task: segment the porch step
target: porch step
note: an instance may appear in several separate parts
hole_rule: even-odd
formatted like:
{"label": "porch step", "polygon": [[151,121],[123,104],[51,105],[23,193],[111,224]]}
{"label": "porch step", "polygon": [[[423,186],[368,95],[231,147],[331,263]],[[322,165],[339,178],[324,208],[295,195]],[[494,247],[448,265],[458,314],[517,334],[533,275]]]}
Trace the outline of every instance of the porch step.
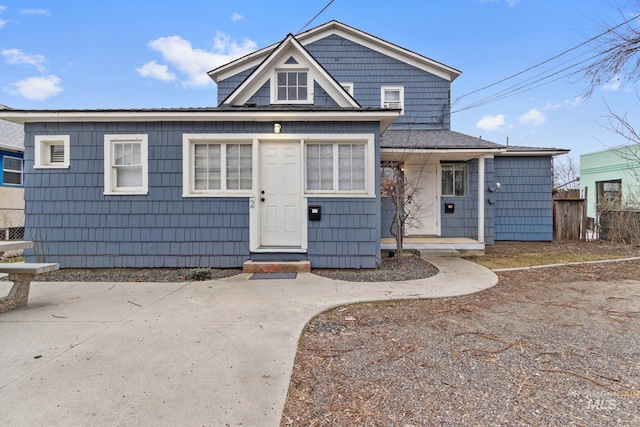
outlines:
{"label": "porch step", "polygon": [[421,249],[420,252],[420,256],[425,259],[437,257],[460,258],[460,251],[453,249]]}
{"label": "porch step", "polygon": [[309,260],[295,261],[256,261],[248,260],[243,265],[243,273],[278,273],[291,272],[302,273],[311,271],[311,264]]}

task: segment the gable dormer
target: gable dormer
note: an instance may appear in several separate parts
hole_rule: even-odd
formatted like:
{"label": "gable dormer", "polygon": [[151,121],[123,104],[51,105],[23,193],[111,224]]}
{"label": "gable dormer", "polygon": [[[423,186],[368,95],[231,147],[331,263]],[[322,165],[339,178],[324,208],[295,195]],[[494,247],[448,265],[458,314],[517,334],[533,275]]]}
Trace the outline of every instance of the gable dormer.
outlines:
{"label": "gable dormer", "polygon": [[241,106],[251,102],[259,105],[325,105],[354,108],[358,109],[359,105],[342,85],[333,78],[294,37],[290,34],[257,66],[252,69],[244,79],[221,103],[231,106]]}

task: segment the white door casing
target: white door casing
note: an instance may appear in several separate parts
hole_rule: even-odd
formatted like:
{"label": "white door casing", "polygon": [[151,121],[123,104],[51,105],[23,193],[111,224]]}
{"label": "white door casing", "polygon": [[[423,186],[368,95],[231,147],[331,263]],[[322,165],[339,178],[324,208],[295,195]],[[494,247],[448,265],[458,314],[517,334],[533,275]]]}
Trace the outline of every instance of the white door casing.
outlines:
{"label": "white door casing", "polygon": [[410,236],[413,235],[427,235],[440,236],[439,218],[440,214],[438,199],[438,176],[436,164],[405,164],[405,178],[410,181],[413,185],[417,185],[418,190],[415,195],[411,203],[418,208],[414,215],[414,218],[407,221],[406,234]]}
{"label": "white door casing", "polygon": [[304,216],[300,213],[303,204],[302,195],[301,164],[301,147],[299,141],[284,142],[260,141],[260,180],[258,188],[259,220],[259,249],[302,249],[302,224]]}

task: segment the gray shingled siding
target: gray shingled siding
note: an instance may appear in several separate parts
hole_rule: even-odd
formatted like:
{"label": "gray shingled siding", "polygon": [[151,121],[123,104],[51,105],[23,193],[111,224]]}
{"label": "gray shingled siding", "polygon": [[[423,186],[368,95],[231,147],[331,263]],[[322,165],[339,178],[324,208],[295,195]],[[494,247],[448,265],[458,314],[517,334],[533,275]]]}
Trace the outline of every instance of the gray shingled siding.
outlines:
{"label": "gray shingled siding", "polygon": [[224,101],[247,77],[251,74],[256,67],[251,68],[230,77],[217,83],[217,103],[218,105]]}
{"label": "gray shingled siding", "polygon": [[309,200],[309,205],[320,205],[322,209],[322,219],[318,221],[309,221],[308,238],[309,242],[308,257],[313,267],[320,268],[373,268],[380,265],[380,207],[377,199],[347,199],[313,198]]}
{"label": "gray shingled siding", "polygon": [[[247,198],[182,198],[182,133],[272,133],[272,123],[245,122],[241,123],[159,122],[154,123],[44,123],[26,125],[25,187],[26,215],[26,238],[35,241],[35,249],[25,251],[26,261],[35,262],[43,252],[48,261],[59,262],[64,268],[156,267],[238,267],[249,258],[249,204]],[[103,151],[105,134],[147,134],[149,145],[149,195],[103,196]],[[53,135],[58,134],[70,135],[70,153],[71,165],[69,169],[33,169],[34,139],[35,134]],[[374,133],[379,144],[378,123],[321,123],[283,122],[283,132],[334,133]],[[323,236],[317,249],[310,240],[316,254],[326,255]],[[339,199],[340,203],[350,203],[348,199]],[[368,260],[371,254],[367,251],[363,257]],[[374,215],[379,220],[379,206]],[[370,242],[379,245],[379,239]]]}
{"label": "gray shingled siding", "polygon": [[[441,207],[440,205],[442,222],[441,231],[442,237],[466,237],[477,238],[478,234],[478,221],[477,217],[478,195],[478,164],[477,160],[473,160],[468,163],[468,195],[465,197],[441,197]],[[490,203],[489,198],[496,194],[486,190],[490,184],[494,182],[494,159],[485,159],[485,243],[491,246],[494,242],[494,227],[495,203]],[[446,203],[453,203],[455,207],[454,213],[444,213],[444,207]]]}
{"label": "gray shingled siding", "polygon": [[404,85],[405,107],[405,114],[397,119],[390,129],[450,129],[449,104],[449,94],[450,82],[412,66],[350,41],[336,35],[332,35],[305,46],[314,57],[338,82],[354,82],[354,98],[364,107],[381,107],[381,86]]}
{"label": "gray shingled siding", "polygon": [[381,197],[381,237],[386,238],[390,238],[395,236],[392,233],[392,226],[394,231],[398,228],[394,225],[395,210],[395,206],[391,197]]}
{"label": "gray shingled siding", "polygon": [[254,103],[259,106],[270,105],[271,100],[270,85],[270,79],[248,100],[248,103]]}
{"label": "gray shingled siding", "polygon": [[497,199],[495,217],[495,240],[536,241],[551,241],[553,237],[552,176],[551,157],[508,157],[495,157],[495,180],[501,183],[501,187],[497,193]]}

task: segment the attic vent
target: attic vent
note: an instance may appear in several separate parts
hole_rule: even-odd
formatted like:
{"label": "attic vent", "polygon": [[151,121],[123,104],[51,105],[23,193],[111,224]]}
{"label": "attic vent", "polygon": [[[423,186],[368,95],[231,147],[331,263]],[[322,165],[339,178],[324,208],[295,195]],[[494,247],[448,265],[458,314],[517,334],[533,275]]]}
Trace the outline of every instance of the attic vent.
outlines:
{"label": "attic vent", "polygon": [[293,56],[289,57],[285,63],[286,64],[299,64]]}

